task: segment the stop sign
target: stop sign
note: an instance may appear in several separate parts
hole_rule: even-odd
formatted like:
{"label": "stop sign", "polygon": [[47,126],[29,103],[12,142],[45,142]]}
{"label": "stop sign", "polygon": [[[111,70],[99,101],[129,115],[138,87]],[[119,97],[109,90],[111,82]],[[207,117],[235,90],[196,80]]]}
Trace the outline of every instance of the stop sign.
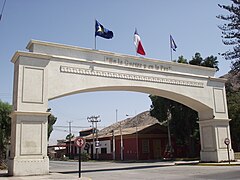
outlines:
{"label": "stop sign", "polygon": [[84,138],[77,138],[75,141],[75,145],[81,148],[82,147],[84,146],[85,142]]}

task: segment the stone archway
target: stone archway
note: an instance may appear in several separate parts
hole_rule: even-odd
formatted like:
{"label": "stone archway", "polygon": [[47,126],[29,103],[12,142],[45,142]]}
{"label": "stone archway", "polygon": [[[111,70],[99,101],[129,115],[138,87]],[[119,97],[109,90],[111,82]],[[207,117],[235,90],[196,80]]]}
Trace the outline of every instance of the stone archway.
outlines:
{"label": "stone archway", "polygon": [[[227,108],[225,90],[225,80],[214,77],[215,71],[214,69],[162,61],[96,50],[82,48],[33,40],[28,43],[27,48],[30,52],[16,52],[12,59],[14,66],[14,84],[12,121],[11,150],[9,162],[9,175],[23,175],[46,174],[49,172],[49,160],[47,154],[47,118],[50,112],[47,112],[49,100],[77,93],[97,91],[131,91],[157,95],[177,101],[190,107],[199,113],[199,120],[201,144],[201,161],[218,162],[227,160],[227,149],[224,143],[225,138],[230,138],[229,122]],[[234,160],[234,154],[230,143],[230,157]]]}

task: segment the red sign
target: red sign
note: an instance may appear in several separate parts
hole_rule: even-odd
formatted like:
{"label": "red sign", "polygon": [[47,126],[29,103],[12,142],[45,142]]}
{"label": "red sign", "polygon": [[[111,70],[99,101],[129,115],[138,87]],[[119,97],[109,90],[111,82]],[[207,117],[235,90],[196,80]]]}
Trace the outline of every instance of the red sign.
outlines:
{"label": "red sign", "polygon": [[85,142],[84,138],[77,138],[75,141],[75,145],[81,148],[82,147],[84,146]]}
{"label": "red sign", "polygon": [[225,138],[224,143],[227,145],[231,144],[230,143],[230,139],[229,138]]}

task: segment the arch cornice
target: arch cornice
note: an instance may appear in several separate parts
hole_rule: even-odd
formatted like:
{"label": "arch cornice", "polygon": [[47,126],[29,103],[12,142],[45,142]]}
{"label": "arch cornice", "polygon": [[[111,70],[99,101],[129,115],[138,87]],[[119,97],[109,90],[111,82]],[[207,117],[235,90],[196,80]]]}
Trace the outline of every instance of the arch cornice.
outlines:
{"label": "arch cornice", "polygon": [[[123,68],[127,70],[139,70],[147,72],[155,73],[160,74],[170,75],[174,76],[175,75],[181,77],[199,78],[204,79],[208,79],[211,81],[215,81],[224,83],[228,80],[224,78],[219,78],[208,76],[200,75],[185,73],[181,73],[170,71],[159,71],[151,69],[141,69],[133,67],[126,67],[114,64],[105,63],[105,62],[91,60],[91,61],[88,60],[71,57],[55,55],[51,55],[42,53],[35,53],[31,52],[17,51],[12,58],[11,62],[14,63],[18,60],[19,57],[25,57],[41,59],[56,61],[61,60],[59,61],[76,62],[81,62],[89,64],[91,66],[95,66],[102,65],[109,68],[116,67]],[[79,68],[72,66],[61,66],[64,67],[66,69],[79,69]],[[190,67],[193,68],[203,68],[198,66],[197,66],[195,67]],[[71,73],[71,71],[66,70],[66,72]],[[89,75],[91,74],[95,74],[92,72],[90,72]],[[181,63],[177,64],[180,65],[181,65]],[[89,70],[85,70],[87,72]],[[85,71],[84,70],[82,71],[81,72]]]}

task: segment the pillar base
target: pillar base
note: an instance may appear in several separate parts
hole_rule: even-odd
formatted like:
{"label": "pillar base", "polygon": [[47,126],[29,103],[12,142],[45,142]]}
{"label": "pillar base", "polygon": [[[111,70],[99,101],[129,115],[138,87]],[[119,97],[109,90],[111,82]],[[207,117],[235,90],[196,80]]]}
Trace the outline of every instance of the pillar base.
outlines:
{"label": "pillar base", "polygon": [[45,175],[49,174],[49,158],[47,157],[42,158],[44,159],[25,159],[19,158],[9,159],[8,166],[8,174],[11,176],[17,176],[36,175]]}
{"label": "pillar base", "polygon": [[[234,153],[232,149],[231,142],[229,123],[230,119],[211,119],[209,120],[200,120],[199,123],[200,128],[201,146],[201,150],[200,155],[202,163],[203,162],[221,162],[228,161],[228,149],[229,147],[229,154],[230,160],[234,160]],[[227,145],[225,143],[225,139],[228,138],[230,141],[229,146],[227,149]]]}
{"label": "pillar base", "polygon": [[[200,154],[201,158],[201,162],[222,162],[229,161],[228,157],[228,153],[226,149],[219,149],[221,150],[209,151],[201,151]],[[230,161],[234,161],[234,153],[232,149],[229,150],[229,155]]]}
{"label": "pillar base", "polygon": [[12,129],[11,134],[11,147],[9,160],[8,167],[8,174],[12,176],[40,175],[44,175],[49,173],[49,159],[47,155],[47,137],[48,121],[48,117],[49,113],[43,112],[22,112],[16,111],[12,113],[12,121],[11,125]]}

